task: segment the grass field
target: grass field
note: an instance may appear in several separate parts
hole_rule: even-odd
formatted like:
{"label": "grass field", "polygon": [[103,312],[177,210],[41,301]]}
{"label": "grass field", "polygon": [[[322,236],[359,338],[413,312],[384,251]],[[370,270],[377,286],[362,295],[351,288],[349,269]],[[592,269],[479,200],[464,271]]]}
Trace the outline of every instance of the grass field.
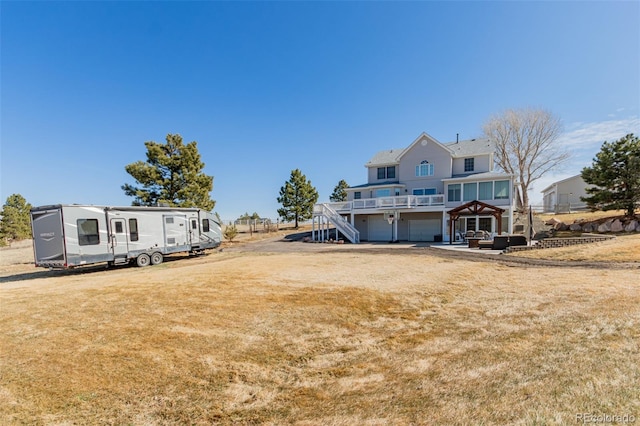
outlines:
{"label": "grass field", "polygon": [[353,252],[347,249],[320,253],[222,252],[199,258],[168,262],[157,267],[28,276],[13,272],[0,278],[0,423],[10,425],[132,424],[136,425],[281,424],[317,425],[390,424],[504,425],[576,424],[577,414],[640,416],[640,298],[638,269],[600,269],[525,267],[431,257],[423,251]]}

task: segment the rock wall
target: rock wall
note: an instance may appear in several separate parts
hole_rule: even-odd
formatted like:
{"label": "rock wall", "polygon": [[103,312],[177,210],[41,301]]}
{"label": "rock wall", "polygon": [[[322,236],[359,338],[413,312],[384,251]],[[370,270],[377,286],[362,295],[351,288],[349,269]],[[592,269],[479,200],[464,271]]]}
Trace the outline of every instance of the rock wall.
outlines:
{"label": "rock wall", "polygon": [[555,218],[549,220],[544,224],[556,231],[573,231],[587,233],[597,232],[598,233],[611,233],[634,232],[640,232],[640,222],[636,219],[620,216],[622,217],[608,218],[592,221],[588,221],[581,219],[576,219],[572,224],[567,224]]}
{"label": "rock wall", "polygon": [[560,238],[547,238],[538,242],[531,246],[511,246],[506,248],[504,252],[507,253],[519,251],[554,248],[574,246],[577,245],[596,243],[616,238],[612,235],[584,235],[580,237]]}

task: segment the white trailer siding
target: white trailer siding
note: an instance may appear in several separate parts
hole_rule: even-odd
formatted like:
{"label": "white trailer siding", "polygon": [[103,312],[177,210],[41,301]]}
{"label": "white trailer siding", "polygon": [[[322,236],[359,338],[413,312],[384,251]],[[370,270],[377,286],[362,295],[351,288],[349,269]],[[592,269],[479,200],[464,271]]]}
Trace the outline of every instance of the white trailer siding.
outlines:
{"label": "white trailer siding", "polygon": [[104,262],[119,264],[135,260],[142,266],[151,263],[160,263],[164,255],[179,252],[188,252],[201,253],[206,249],[214,248],[220,245],[222,236],[221,228],[211,213],[194,208],[116,207],[69,205],[56,205],[33,208],[31,212],[35,262],[37,266],[53,268],[65,268]]}

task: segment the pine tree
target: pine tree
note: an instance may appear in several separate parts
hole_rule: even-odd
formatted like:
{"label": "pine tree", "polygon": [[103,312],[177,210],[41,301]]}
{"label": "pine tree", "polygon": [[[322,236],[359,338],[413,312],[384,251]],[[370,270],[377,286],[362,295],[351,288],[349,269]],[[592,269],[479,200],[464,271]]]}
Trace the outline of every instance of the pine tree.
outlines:
{"label": "pine tree", "polygon": [[160,203],[167,203],[172,206],[185,207],[198,207],[209,211],[214,208],[215,202],[209,195],[213,187],[213,177],[203,173],[204,164],[201,160],[196,140],[184,145],[182,137],[178,134],[167,134],[165,145],[151,141],[145,142],[147,150],[147,162],[139,161],[128,165],[124,168],[136,181],[140,186],[125,184],[122,187],[126,195],[134,197],[133,205],[151,206]]}
{"label": "pine tree", "polygon": [[580,198],[592,209],[613,210],[625,210],[627,216],[634,217],[636,208],[640,207],[640,139],[632,134],[628,135],[614,142],[604,142],[600,151],[593,160],[592,166],[583,168],[581,175],[584,181],[595,186],[586,190],[590,196]]}
{"label": "pine tree", "polygon": [[298,228],[299,221],[307,220],[311,218],[313,214],[313,206],[317,201],[319,196],[317,190],[299,169],[296,169],[291,172],[290,178],[280,190],[280,195],[277,199],[278,203],[282,203],[282,208],[278,209],[278,214],[284,221],[289,222],[293,220],[295,223],[295,228]]}
{"label": "pine tree", "polygon": [[12,194],[7,199],[0,213],[2,217],[0,221],[0,239],[3,243],[9,240],[17,240],[26,239],[31,237],[30,212],[31,206],[21,194]]}
{"label": "pine tree", "polygon": [[333,192],[330,197],[330,201],[335,202],[347,201],[347,194],[346,190],[349,186],[345,180],[340,180],[334,189]]}

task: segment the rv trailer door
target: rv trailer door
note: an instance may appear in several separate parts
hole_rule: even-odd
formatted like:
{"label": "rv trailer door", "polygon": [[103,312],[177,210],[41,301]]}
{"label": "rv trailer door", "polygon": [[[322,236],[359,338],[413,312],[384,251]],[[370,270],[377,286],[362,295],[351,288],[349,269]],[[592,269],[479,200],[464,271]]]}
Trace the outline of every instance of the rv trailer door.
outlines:
{"label": "rv trailer door", "polygon": [[126,220],[119,218],[113,218],[110,222],[110,241],[111,247],[114,257],[118,257],[124,255],[126,256],[128,252],[128,245],[126,229]]}

